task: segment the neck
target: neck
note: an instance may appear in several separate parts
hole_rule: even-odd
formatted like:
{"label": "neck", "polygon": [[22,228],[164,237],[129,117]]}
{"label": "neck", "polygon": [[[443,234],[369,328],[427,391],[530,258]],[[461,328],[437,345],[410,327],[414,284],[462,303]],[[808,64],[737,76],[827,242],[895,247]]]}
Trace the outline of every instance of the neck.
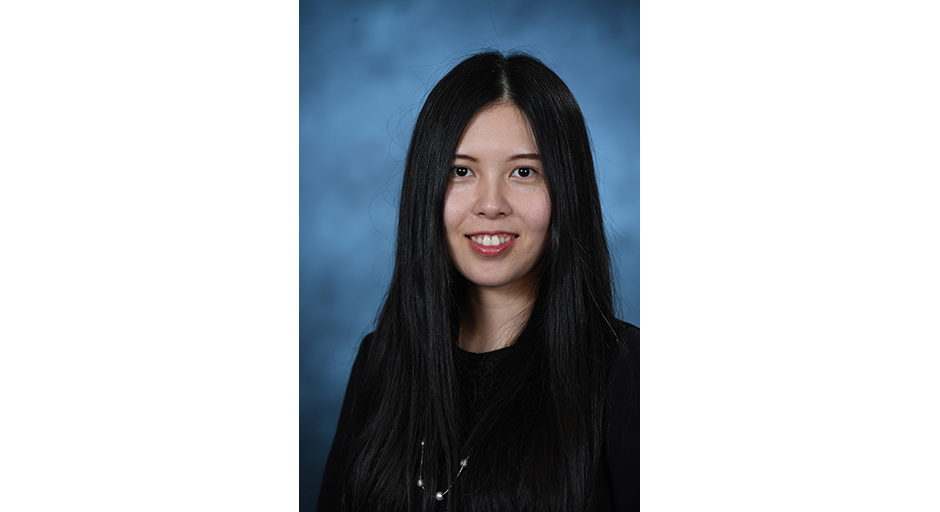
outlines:
{"label": "neck", "polygon": [[511,345],[519,335],[529,319],[535,298],[536,286],[518,283],[499,288],[482,287],[471,284],[468,287],[468,310],[462,314],[459,346],[465,350],[478,353],[493,351]]}

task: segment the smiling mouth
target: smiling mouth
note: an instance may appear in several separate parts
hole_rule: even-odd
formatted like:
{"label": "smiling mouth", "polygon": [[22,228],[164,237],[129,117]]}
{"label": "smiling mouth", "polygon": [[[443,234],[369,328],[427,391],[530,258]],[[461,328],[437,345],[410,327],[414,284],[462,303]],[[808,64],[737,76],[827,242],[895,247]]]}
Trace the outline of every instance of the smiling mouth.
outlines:
{"label": "smiling mouth", "polygon": [[472,236],[468,235],[467,238],[476,243],[486,247],[497,246],[504,244],[518,237],[518,235],[499,234],[497,235],[476,235]]}
{"label": "smiling mouth", "polygon": [[465,235],[472,250],[478,254],[485,257],[496,257],[507,253],[517,240],[519,235],[510,233],[500,232],[495,233],[477,233],[470,235]]}

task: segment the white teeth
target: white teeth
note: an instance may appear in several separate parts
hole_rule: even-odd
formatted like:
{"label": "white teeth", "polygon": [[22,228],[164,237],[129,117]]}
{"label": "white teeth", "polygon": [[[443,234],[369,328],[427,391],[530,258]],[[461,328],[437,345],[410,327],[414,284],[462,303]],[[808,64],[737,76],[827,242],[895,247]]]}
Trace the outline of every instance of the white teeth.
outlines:
{"label": "white teeth", "polygon": [[486,246],[495,246],[503,244],[509,241],[514,237],[511,236],[485,235],[481,237],[477,236],[471,237],[471,240],[481,245]]}

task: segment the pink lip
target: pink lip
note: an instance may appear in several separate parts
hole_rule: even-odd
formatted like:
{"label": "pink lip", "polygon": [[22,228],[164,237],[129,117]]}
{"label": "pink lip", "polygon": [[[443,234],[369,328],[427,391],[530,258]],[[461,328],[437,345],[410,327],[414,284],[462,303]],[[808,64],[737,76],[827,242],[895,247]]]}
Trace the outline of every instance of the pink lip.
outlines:
{"label": "pink lip", "polygon": [[[467,239],[472,249],[481,255],[490,257],[499,255],[507,251],[515,242],[518,238],[518,235],[512,233],[500,231],[487,231],[483,232],[478,232],[467,235]],[[511,236],[510,240],[502,244],[495,246],[485,246],[473,241],[470,237],[472,236],[477,237],[486,235],[494,236]]]}

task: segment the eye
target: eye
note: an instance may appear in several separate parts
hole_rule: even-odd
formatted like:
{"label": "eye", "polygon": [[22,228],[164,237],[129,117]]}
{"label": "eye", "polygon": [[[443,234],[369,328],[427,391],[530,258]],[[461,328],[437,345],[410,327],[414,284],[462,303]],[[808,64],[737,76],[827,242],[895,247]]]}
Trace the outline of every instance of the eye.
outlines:
{"label": "eye", "polygon": [[533,169],[528,167],[521,167],[514,170],[511,175],[516,176],[522,178],[528,178],[533,176],[538,172]]}
{"label": "eye", "polygon": [[451,175],[455,177],[465,177],[473,175],[473,172],[467,167],[456,166],[451,168]]}

